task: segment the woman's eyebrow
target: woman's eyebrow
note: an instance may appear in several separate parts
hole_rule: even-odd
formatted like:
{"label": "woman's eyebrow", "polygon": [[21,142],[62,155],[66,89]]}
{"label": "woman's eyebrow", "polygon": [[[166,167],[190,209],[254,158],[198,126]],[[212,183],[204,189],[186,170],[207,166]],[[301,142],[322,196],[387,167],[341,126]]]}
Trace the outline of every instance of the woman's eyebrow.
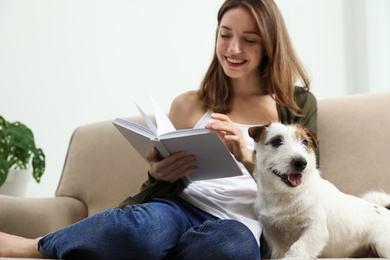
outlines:
{"label": "woman's eyebrow", "polygon": [[232,29],[224,25],[222,25],[221,28],[229,30],[233,30]]}
{"label": "woman's eyebrow", "polygon": [[[259,36],[259,33],[255,31],[245,31],[242,33],[247,34],[256,34],[254,35]],[[227,26],[223,25],[222,24],[221,28],[232,31],[232,29]]]}

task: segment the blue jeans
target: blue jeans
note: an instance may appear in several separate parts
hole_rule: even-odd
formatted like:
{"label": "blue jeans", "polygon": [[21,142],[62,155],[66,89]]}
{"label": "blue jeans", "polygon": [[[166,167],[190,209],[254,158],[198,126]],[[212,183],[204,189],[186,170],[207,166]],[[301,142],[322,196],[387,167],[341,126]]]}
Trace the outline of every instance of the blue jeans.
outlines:
{"label": "blue jeans", "polygon": [[249,229],[243,224],[234,220],[220,220],[194,207],[178,197],[155,199],[149,203],[127,206],[123,209],[110,209],[91,216],[70,226],[47,235],[38,242],[39,250],[43,256],[50,258],[90,259],[106,259],[200,259],[260,259],[260,251],[255,238]]}

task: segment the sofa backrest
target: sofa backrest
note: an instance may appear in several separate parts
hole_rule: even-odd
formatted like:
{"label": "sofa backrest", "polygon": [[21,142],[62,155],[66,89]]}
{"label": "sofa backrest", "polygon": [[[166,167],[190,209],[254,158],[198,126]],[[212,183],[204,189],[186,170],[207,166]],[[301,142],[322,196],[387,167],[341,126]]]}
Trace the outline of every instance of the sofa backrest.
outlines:
{"label": "sofa backrest", "polygon": [[[366,191],[380,189],[390,193],[390,159],[389,155],[390,133],[390,110],[388,106],[390,102],[390,92],[373,94],[363,94],[323,100],[318,101],[319,112],[318,124],[320,145],[320,168],[324,178],[334,183],[336,187],[349,194],[359,195]],[[73,133],[56,196],[67,196],[76,198],[82,201],[88,209],[88,216],[108,208],[117,206],[125,197],[138,193],[141,184],[147,177],[148,165],[113,125],[111,121],[104,121],[78,127]],[[128,120],[144,124],[142,117],[135,117]]]}
{"label": "sofa backrest", "polygon": [[322,172],[322,177],[328,180],[341,190],[349,194],[360,195],[369,190],[382,190],[390,193],[390,92],[360,94],[322,100],[318,101],[318,123],[320,146],[320,168]]}

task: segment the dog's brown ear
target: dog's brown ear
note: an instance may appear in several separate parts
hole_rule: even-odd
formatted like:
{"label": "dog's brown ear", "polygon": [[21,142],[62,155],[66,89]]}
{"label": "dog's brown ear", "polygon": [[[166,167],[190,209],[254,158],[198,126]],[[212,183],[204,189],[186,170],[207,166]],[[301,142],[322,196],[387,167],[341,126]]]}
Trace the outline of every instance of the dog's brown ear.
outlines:
{"label": "dog's brown ear", "polygon": [[307,129],[307,132],[311,140],[314,147],[317,148],[318,148],[318,134],[315,132]]}
{"label": "dog's brown ear", "polygon": [[254,139],[255,142],[258,142],[263,134],[264,134],[265,130],[267,126],[254,126],[256,127],[251,127],[248,129],[249,135],[250,137]]}

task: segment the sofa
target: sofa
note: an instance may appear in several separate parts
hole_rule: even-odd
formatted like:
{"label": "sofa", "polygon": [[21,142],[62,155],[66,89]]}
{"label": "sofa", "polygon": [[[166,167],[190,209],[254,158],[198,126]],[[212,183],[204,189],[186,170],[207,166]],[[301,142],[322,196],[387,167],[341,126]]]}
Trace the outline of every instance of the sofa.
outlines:
{"label": "sofa", "polygon": [[[148,165],[113,125],[111,120],[81,126],[75,129],[70,141],[60,181],[54,197],[50,198],[19,198],[0,195],[0,231],[6,232],[27,237],[34,238],[67,226],[88,216],[111,207],[115,207],[125,198],[138,192],[141,184],[147,177]],[[320,146],[320,169],[324,178],[332,182],[343,192],[359,196],[368,190],[382,190],[390,193],[390,91],[388,92],[359,94],[320,100],[318,102],[318,130]],[[133,117],[128,120],[143,124],[143,119],[139,117]]]}

